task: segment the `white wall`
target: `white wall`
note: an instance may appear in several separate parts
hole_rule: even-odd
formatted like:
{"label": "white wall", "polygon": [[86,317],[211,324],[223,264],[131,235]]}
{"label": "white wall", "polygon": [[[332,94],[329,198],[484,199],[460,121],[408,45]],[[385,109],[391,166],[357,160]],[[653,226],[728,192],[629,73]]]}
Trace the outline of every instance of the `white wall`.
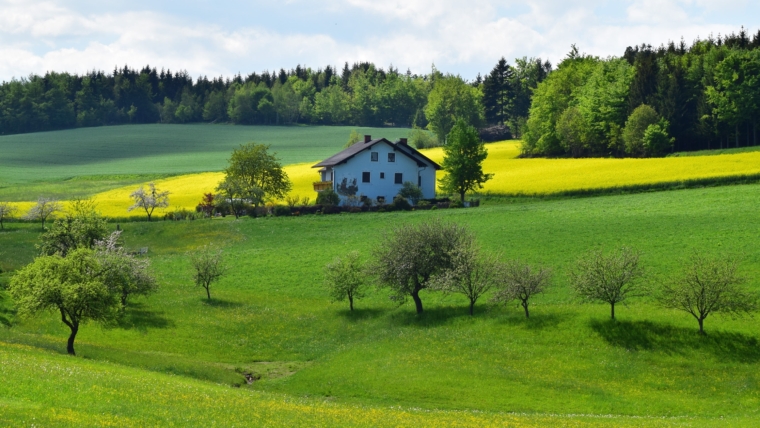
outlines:
{"label": "white wall", "polygon": [[[384,143],[379,143],[359,153],[345,163],[338,165],[334,167],[334,188],[340,195],[339,188],[344,178],[349,186],[355,178],[358,188],[356,195],[364,195],[374,200],[383,195],[389,204],[401,188],[403,184],[395,184],[395,173],[403,173],[402,183],[408,181],[418,184],[418,176],[422,175],[422,187],[424,198],[433,198],[435,194],[435,171],[434,167],[420,168],[415,161],[399,151],[394,151],[391,145]],[[362,183],[362,172],[370,172],[370,183]],[[378,152],[378,161],[371,162],[371,152]],[[395,162],[388,162],[388,153],[395,153]],[[384,178],[380,179],[380,173],[384,173]],[[346,198],[342,194],[341,199]]]}

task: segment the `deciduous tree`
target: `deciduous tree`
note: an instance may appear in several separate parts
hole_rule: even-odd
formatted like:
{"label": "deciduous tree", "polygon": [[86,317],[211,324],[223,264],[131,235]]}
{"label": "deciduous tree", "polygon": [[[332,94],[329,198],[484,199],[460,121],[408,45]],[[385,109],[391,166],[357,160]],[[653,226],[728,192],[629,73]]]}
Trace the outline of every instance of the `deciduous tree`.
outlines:
{"label": "deciduous tree", "polygon": [[136,209],[140,209],[144,210],[149,221],[151,221],[152,214],[156,208],[165,208],[169,206],[169,191],[162,191],[156,188],[155,183],[149,183],[147,191],[141,186],[130,194],[130,196],[133,200],[134,204],[128,208],[128,211],[132,211]]}
{"label": "deciduous tree", "polygon": [[253,143],[249,143],[234,150],[229,160],[229,164],[225,171],[225,179],[234,180],[241,189],[241,194],[247,197],[254,206],[259,206],[268,200],[284,198],[292,187],[290,180],[275,155],[268,153],[269,146]]}
{"label": "deciduous tree", "polygon": [[571,282],[577,294],[584,300],[604,302],[610,304],[611,318],[615,319],[615,305],[624,302],[631,297],[644,295],[647,291],[639,281],[643,275],[643,270],[640,265],[638,252],[628,248],[623,249],[606,254],[600,251],[592,251],[580,259],[570,274]]}
{"label": "deciduous tree", "polygon": [[207,299],[211,301],[210,292],[211,284],[219,280],[224,274],[226,270],[226,266],[221,249],[217,249],[210,245],[206,245],[189,254],[190,261],[193,269],[193,280],[196,286],[204,288],[207,293]]}
{"label": "deciduous tree", "polygon": [[354,300],[364,297],[364,289],[367,284],[367,273],[358,251],[351,251],[343,257],[336,257],[332,262],[327,264],[324,270],[324,281],[332,300],[336,302],[348,299],[350,311],[354,310]]}
{"label": "deciduous tree", "polygon": [[492,174],[483,173],[482,164],[488,153],[475,128],[469,125],[464,120],[459,120],[450,132],[447,144],[444,148],[443,168],[448,174],[440,180],[442,191],[458,194],[463,202],[467,192],[482,188],[483,183],[492,178]]}
{"label": "deciduous tree", "polygon": [[464,295],[469,300],[469,315],[474,315],[474,307],[478,299],[498,284],[500,275],[500,266],[496,256],[485,254],[472,242],[464,243],[453,250],[451,254],[451,267],[440,272],[431,279],[431,288],[449,293],[456,293]]}
{"label": "deciduous tree", "polygon": [[64,258],[58,255],[38,257],[30,264],[18,271],[11,280],[10,292],[14,299],[20,315],[29,316],[50,310],[59,312],[63,323],[69,327],[70,333],[67,344],[67,352],[71,355],[75,355],[74,342],[81,325],[89,320],[103,322],[113,319],[118,311],[118,301],[113,293],[109,290],[100,274],[102,270],[93,250],[86,249],[77,249]]}
{"label": "deciduous tree", "polygon": [[711,313],[723,313],[733,315],[740,315],[757,310],[758,297],[744,288],[745,279],[737,274],[738,265],[735,259],[728,257],[716,257],[698,253],[693,255],[680,274],[665,284],[658,298],[663,306],[689,313],[696,319],[699,325],[699,333],[704,334],[704,321]]}
{"label": "deciduous tree", "polygon": [[50,255],[57,254],[65,257],[69,252],[79,248],[85,248],[92,249],[98,241],[103,240],[108,234],[108,226],[105,218],[98,213],[94,201],[87,199],[78,199],[71,202],[69,209],[64,217],[56,219],[52,227],[43,233],[40,237],[40,243],[37,247],[42,255]]}
{"label": "deciduous tree", "polygon": [[505,303],[515,300],[519,300],[521,305],[524,309],[526,318],[529,318],[529,303],[531,298],[538,294],[543,293],[548,286],[551,278],[551,270],[542,267],[536,268],[516,260],[507,263],[501,267],[498,289],[491,300],[498,303]]}
{"label": "deciduous tree", "polygon": [[25,216],[26,219],[34,221],[39,220],[44,231],[45,220],[55,215],[55,213],[62,211],[62,206],[58,200],[52,198],[40,197],[35,205],[29,210]]}
{"label": "deciduous tree", "polygon": [[95,250],[95,256],[100,264],[101,278],[108,289],[118,297],[123,311],[126,307],[130,296],[139,295],[145,296],[154,292],[159,288],[155,279],[149,272],[150,260],[146,258],[139,258],[125,250],[119,243],[121,231],[115,231],[106,238],[96,243]]}
{"label": "deciduous tree", "polygon": [[465,227],[452,223],[445,223],[438,218],[424,223],[399,226],[385,237],[376,249],[372,271],[377,274],[380,284],[391,290],[391,300],[403,303],[410,295],[414,301],[417,313],[423,313],[423,306],[419,293],[430,286],[430,280],[434,275],[442,273],[452,267],[452,256],[458,247],[472,243],[472,235]]}
{"label": "deciduous tree", "polygon": [[17,211],[17,207],[8,202],[0,202],[0,230],[4,230],[4,226],[3,222],[6,220],[12,219]]}

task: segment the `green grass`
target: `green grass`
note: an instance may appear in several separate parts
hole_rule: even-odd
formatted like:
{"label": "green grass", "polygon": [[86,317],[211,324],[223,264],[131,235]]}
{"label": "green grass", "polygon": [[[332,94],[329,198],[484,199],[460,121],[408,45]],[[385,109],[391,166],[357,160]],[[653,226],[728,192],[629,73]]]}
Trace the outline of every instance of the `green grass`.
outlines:
{"label": "green grass", "polygon": [[760,151],[760,146],[749,146],[748,147],[732,148],[720,149],[702,150],[696,151],[678,152],[667,156],[708,156],[712,155],[733,154]]}
{"label": "green grass", "polygon": [[[758,184],[654,193],[505,204],[471,209],[378,214],[346,214],[327,216],[122,224],[127,246],[147,247],[162,288],[157,295],[135,301],[124,320],[113,326],[86,325],[80,333],[76,348],[82,358],[225,384],[243,384],[242,372],[259,373],[263,379],[242,388],[345,405],[542,414],[626,415],[648,418],[695,418],[706,423],[721,417],[749,420],[760,417],[760,327],[757,319],[707,318],[708,337],[699,337],[696,322],[686,314],[658,308],[650,299],[641,299],[617,310],[618,322],[610,322],[605,305],[580,305],[572,297],[565,273],[579,254],[594,248],[611,249],[625,244],[640,249],[653,287],[659,285],[694,248],[739,255],[751,288],[760,292],[757,206]],[[486,249],[554,269],[554,288],[536,300],[530,321],[524,319],[518,306],[494,307],[479,301],[475,317],[468,317],[464,298],[423,292],[426,313],[418,317],[410,303],[398,307],[390,302],[385,291],[372,291],[351,314],[344,304],[329,304],[321,284],[321,268],[334,257],[355,248],[367,256],[385,232],[402,223],[423,221],[433,215],[470,226]],[[67,331],[54,314],[26,320],[15,319],[9,299],[4,300],[0,314],[12,328],[0,328],[0,340],[63,353]],[[202,290],[191,287],[186,252],[208,241],[223,245],[234,267],[212,291],[213,302],[205,302]],[[0,233],[0,260],[6,270],[16,268],[31,260],[38,226],[14,223],[8,232]],[[37,400],[32,389],[21,394],[33,403]]]}
{"label": "green grass", "polygon": [[393,139],[406,136],[410,130],[402,128],[378,128],[287,126],[242,126],[198,124],[194,125],[165,125],[155,124],[88,128],[27,134],[0,136],[0,201],[34,200],[40,195],[68,198],[75,196],[84,196],[117,187],[168,175],[221,170],[225,167],[231,151],[240,145],[252,141],[270,145],[284,164],[321,160],[332,155],[344,145],[351,130],[356,128],[360,133]]}

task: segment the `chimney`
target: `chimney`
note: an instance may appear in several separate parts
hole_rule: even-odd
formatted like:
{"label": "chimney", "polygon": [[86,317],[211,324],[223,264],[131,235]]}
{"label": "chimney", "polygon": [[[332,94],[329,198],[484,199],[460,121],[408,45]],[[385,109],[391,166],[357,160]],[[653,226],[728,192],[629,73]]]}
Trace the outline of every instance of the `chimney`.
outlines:
{"label": "chimney", "polygon": [[371,135],[365,135],[364,138],[364,143],[369,143],[371,140]]}
{"label": "chimney", "polygon": [[408,145],[407,138],[400,138],[399,144],[400,143],[402,145]]}

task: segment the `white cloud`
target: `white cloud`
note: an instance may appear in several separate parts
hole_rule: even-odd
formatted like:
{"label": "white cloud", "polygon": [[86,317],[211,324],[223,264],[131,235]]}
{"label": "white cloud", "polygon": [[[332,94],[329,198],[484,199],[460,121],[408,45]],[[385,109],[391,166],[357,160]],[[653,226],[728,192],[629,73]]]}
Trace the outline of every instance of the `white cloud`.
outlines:
{"label": "white cloud", "polygon": [[[137,68],[147,64],[174,69],[186,69],[193,75],[226,75],[305,64],[312,66],[340,65],[344,62],[367,61],[425,73],[433,62],[441,69],[472,78],[478,71],[486,73],[499,57],[538,56],[558,62],[575,42],[585,52],[601,56],[620,55],[627,46],[642,43],[658,44],[684,37],[688,42],[699,36],[736,31],[742,23],[755,29],[760,23],[760,7],[745,0],[632,0],[616,4],[601,0],[456,1],[452,0],[331,0],[304,26],[281,17],[268,21],[265,16],[246,25],[231,26],[222,18],[213,19],[202,15],[178,15],[145,7],[119,10],[99,9],[96,13],[86,6],[68,5],[62,1],[0,0],[0,80],[53,70],[79,73],[94,69],[106,69],[127,64]],[[346,34],[316,24],[331,20],[349,22],[357,31]],[[231,6],[241,14],[250,13],[259,5],[241,5]],[[290,1],[281,8],[299,8],[307,4],[302,1]],[[297,32],[286,32],[282,28],[298,28]]]}

